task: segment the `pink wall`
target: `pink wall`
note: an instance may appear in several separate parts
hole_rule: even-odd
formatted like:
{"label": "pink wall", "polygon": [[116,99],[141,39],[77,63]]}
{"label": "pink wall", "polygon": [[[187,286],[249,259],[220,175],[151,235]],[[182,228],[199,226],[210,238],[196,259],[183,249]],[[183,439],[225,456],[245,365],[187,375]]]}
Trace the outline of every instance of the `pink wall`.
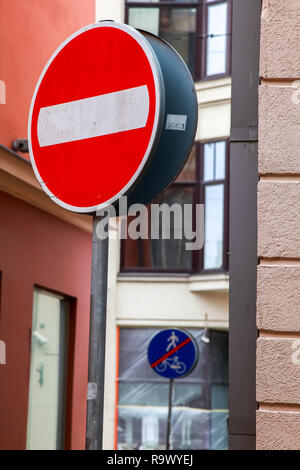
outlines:
{"label": "pink wall", "polygon": [[71,34],[78,29],[95,21],[95,0],[0,0],[0,79],[6,82],[6,105],[0,104],[0,143],[10,148],[12,140],[19,138],[27,138],[27,120],[31,98],[37,81],[46,63],[56,48]]}
{"label": "pink wall", "polygon": [[[88,349],[90,283],[91,235],[6,193],[0,192],[0,260],[1,282],[0,339],[5,341],[7,349],[6,365],[0,365],[0,449],[25,449],[29,384],[30,350],[33,292],[35,284],[75,298],[76,307],[72,313],[73,357],[73,369],[69,375],[68,404],[68,446],[74,449],[85,448],[86,401]],[[0,79],[6,82],[6,104],[0,104],[0,143],[10,148],[12,140],[19,138],[27,138],[27,122],[30,102],[37,80],[50,56],[63,40],[80,28],[95,21],[95,0],[0,0]]]}
{"label": "pink wall", "polygon": [[73,358],[73,369],[69,375],[68,404],[68,435],[69,447],[76,449],[85,448],[86,403],[88,352],[91,255],[91,235],[65,222],[5,193],[0,193],[0,262],[1,284],[0,327],[0,339],[6,342],[6,365],[0,365],[0,449],[24,449],[26,444],[26,435],[29,383],[31,332],[33,300],[33,291],[35,285],[52,290],[76,299],[70,335],[74,337],[74,344],[70,346],[70,353]]}

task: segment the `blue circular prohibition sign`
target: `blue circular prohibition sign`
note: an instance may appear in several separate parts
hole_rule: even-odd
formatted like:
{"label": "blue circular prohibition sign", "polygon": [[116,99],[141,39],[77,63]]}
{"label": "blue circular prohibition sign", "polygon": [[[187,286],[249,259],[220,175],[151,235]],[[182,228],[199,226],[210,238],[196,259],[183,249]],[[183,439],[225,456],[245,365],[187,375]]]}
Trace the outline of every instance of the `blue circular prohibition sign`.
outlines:
{"label": "blue circular prohibition sign", "polygon": [[192,371],[196,364],[198,356],[198,349],[197,344],[192,335],[183,330],[174,328],[163,330],[156,334],[151,340],[148,347],[148,360],[151,367],[156,373],[163,377],[170,379],[174,379],[184,377]]}

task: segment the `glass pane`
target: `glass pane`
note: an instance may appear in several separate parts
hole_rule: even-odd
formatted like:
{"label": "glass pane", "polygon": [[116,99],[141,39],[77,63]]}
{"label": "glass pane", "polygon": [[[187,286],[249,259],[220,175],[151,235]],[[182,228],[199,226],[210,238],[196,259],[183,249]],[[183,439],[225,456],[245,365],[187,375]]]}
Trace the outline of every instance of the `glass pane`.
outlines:
{"label": "glass pane", "polygon": [[[183,270],[191,270],[192,266],[192,251],[187,251],[185,248],[186,239],[182,237],[179,239],[175,239],[174,235],[174,231],[178,225],[175,221],[175,216],[171,215],[170,220],[170,227],[171,239],[163,239],[163,224],[160,222],[157,228],[160,235],[160,239],[151,239],[152,263],[153,268],[159,269],[174,270],[178,269]],[[194,192],[193,188],[176,186],[171,186],[154,202],[160,204],[167,203],[170,207],[174,204],[179,205],[178,218],[179,216],[182,224],[183,218],[183,204],[193,204],[193,196]],[[155,221],[158,225],[158,220]]]}
{"label": "glass pane", "polygon": [[208,143],[204,145],[204,178],[203,176],[204,181],[209,181],[214,180],[214,166],[215,144],[213,143]]}
{"label": "glass pane", "polygon": [[206,73],[208,76],[218,74],[225,73],[226,71],[227,33],[227,3],[215,5],[208,7],[208,25],[207,54],[207,58]]}
{"label": "glass pane", "polygon": [[227,425],[228,416],[228,412],[220,410],[211,412],[211,441],[210,445],[211,450],[228,450],[228,436],[227,431],[228,423]]}
{"label": "glass pane", "polygon": [[[148,382],[161,382],[165,383],[165,379],[161,378],[149,367],[147,356],[147,351],[148,345],[152,337],[158,330],[150,328],[141,329],[127,328],[122,328],[120,331],[119,349],[120,353],[119,364],[119,376],[120,382],[128,381],[129,382],[139,381]],[[190,330],[198,344],[200,352],[198,363],[195,368],[188,376],[184,378],[184,382],[195,382],[204,383],[209,381],[210,374],[208,366],[210,362],[209,349],[207,349],[207,344],[201,338],[206,335],[204,330],[194,330]]]}
{"label": "glass pane", "polygon": [[[149,270],[159,270],[176,271],[181,270],[190,271],[192,268],[192,250],[185,250],[185,243],[191,241],[184,238],[183,221],[184,204],[192,205],[194,201],[194,187],[186,185],[172,185],[157,198],[153,203],[157,205],[168,204],[168,212],[163,220],[159,208],[156,214],[150,211],[151,205],[148,206],[148,238],[134,240],[128,237],[124,242],[124,268],[149,268]],[[134,217],[128,219],[128,227],[134,218]],[[190,231],[193,231],[193,221],[191,220]],[[155,234],[156,238],[151,237],[151,231]]]}
{"label": "glass pane", "polygon": [[195,41],[196,21],[196,8],[186,9],[179,9],[171,7],[163,6],[160,8],[143,8],[135,7],[129,8],[129,25],[139,29],[143,29],[157,35],[172,45],[178,52],[185,61],[193,74],[194,70]]}
{"label": "glass pane", "polygon": [[160,0],[126,0],[126,3],[130,3],[130,1],[133,1],[135,3],[139,2],[142,3],[159,3]]}
{"label": "glass pane", "polygon": [[212,382],[217,383],[228,383],[228,336],[222,331],[210,331],[211,344],[210,353],[210,358],[212,366],[212,374],[211,378]]}
{"label": "glass pane", "polygon": [[200,409],[200,408],[209,409],[210,405],[210,396],[208,384],[204,381],[200,383],[198,374],[197,381],[198,383],[186,383],[181,381],[175,382],[174,391],[174,406],[181,407],[187,406],[191,408],[195,408]]}
{"label": "glass pane", "polygon": [[180,173],[176,180],[176,182],[191,182],[195,181],[196,177],[196,147],[194,146],[188,159],[184,167]]}
{"label": "glass pane", "polygon": [[159,8],[129,8],[129,19],[128,24],[133,27],[137,29],[141,29],[147,31],[155,35],[159,35]]}
{"label": "glass pane", "polygon": [[226,144],[225,141],[218,142],[208,143],[204,145],[204,170],[203,181],[211,181],[221,179],[225,179]]}
{"label": "glass pane", "polygon": [[211,397],[212,409],[214,409],[227,410],[228,406],[228,389],[227,385],[223,384],[225,385],[212,385],[211,392],[212,393]]}
{"label": "glass pane", "polygon": [[[227,375],[228,356],[226,346],[228,342],[228,333],[220,331],[209,331],[192,329],[189,330],[197,342],[199,350],[199,359],[197,365],[190,375],[174,383],[174,395],[172,415],[171,438],[171,449],[227,449],[228,386]],[[149,342],[158,329],[147,329],[121,328],[120,334],[119,392],[118,413],[118,449],[165,449],[168,406],[168,396],[169,386],[168,381],[153,372],[147,361],[146,353]],[[227,379],[220,384],[212,383],[213,370],[215,366],[224,367],[225,372],[220,374]],[[201,340],[204,336],[209,337],[209,342]]]}
{"label": "glass pane", "polygon": [[[181,3],[197,3],[200,1],[198,0],[127,0],[127,4],[130,4],[131,2],[138,3],[136,2],[145,3],[162,3],[166,2]],[[207,0],[210,1],[212,1],[211,0]],[[213,0],[214,1],[216,0]]]}
{"label": "glass pane", "polygon": [[67,304],[58,297],[38,291],[34,291],[34,304],[32,330],[30,377],[29,402],[27,430],[27,449],[38,450],[47,450],[64,449],[64,435],[65,385],[67,357],[67,335],[68,315]]}
{"label": "glass pane", "polygon": [[179,9],[164,7],[160,8],[160,23],[159,36],[173,46],[185,61],[192,74],[194,73],[195,40],[196,24],[196,9]]}
{"label": "glass pane", "polygon": [[222,267],[223,263],[223,231],[224,209],[224,185],[213,185],[211,186],[206,186],[205,191],[205,233],[204,256],[204,269],[217,269]]}
{"label": "glass pane", "polygon": [[225,158],[226,148],[226,144],[223,140],[223,142],[216,142],[215,145],[215,158],[216,156],[215,163],[215,179],[225,179]]}
{"label": "glass pane", "polygon": [[173,408],[172,418],[171,441],[172,449],[181,450],[197,449],[206,450],[210,450],[210,436],[212,431],[211,426],[211,415],[210,410],[197,409],[193,408],[182,408]]}
{"label": "glass pane", "polygon": [[[125,405],[130,406],[136,405],[141,406],[168,406],[168,384],[149,382],[136,383],[126,382],[120,382],[119,389],[119,406]],[[152,371],[147,361],[144,365],[152,372]],[[135,374],[140,378],[138,374],[139,369],[135,369]]]}
{"label": "glass pane", "polygon": [[211,448],[217,450],[227,449],[228,447],[227,431],[228,405],[228,335],[222,331],[210,331],[211,346],[210,351],[211,375],[212,384],[211,391],[211,407],[214,411],[211,417],[213,430],[211,434]]}
{"label": "glass pane", "polygon": [[159,377],[148,365],[147,352],[148,345],[155,331],[154,329],[149,328],[140,330],[132,329],[120,329],[119,349],[120,353],[119,364],[119,376],[120,382],[127,381],[127,382],[138,381],[148,382],[151,381],[161,381]]}
{"label": "glass pane", "polygon": [[159,406],[155,407],[147,406],[120,406],[118,409],[118,450],[132,450],[155,449],[153,450],[165,449],[166,435],[166,426],[168,410],[167,406]]}

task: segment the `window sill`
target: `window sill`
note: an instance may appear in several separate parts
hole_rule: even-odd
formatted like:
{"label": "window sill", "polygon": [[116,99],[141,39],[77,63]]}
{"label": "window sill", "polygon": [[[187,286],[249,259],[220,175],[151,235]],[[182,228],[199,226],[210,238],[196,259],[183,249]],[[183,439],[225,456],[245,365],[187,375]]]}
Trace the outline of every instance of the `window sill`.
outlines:
{"label": "window sill", "polygon": [[167,273],[155,272],[157,273],[145,272],[138,273],[136,272],[120,272],[117,277],[118,282],[126,282],[149,283],[184,283],[188,282],[189,274],[179,273]]}
{"label": "window sill", "polygon": [[231,98],[231,77],[209,81],[201,82],[196,82],[195,85],[197,94],[198,106],[205,106],[224,103],[229,103]]}
{"label": "window sill", "polygon": [[226,86],[231,86],[232,81],[231,76],[224,76],[220,78],[215,78],[199,80],[195,82],[195,87],[197,91],[210,89],[214,88],[213,89]]}
{"label": "window sill", "polygon": [[129,273],[123,272],[118,274],[118,282],[150,283],[167,283],[176,284],[181,283],[187,284],[190,292],[228,292],[229,288],[229,274],[214,274],[194,275],[185,274],[151,273]]}
{"label": "window sill", "polygon": [[211,274],[209,275],[193,275],[189,277],[189,290],[192,292],[229,292],[229,274]]}

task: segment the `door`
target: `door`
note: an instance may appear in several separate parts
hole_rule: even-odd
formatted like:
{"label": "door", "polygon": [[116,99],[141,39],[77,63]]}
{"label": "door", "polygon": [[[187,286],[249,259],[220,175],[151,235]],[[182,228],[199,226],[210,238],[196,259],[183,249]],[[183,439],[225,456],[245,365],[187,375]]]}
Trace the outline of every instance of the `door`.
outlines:
{"label": "door", "polygon": [[69,302],[60,296],[37,289],[34,292],[33,318],[32,325],[30,378],[28,418],[27,425],[27,449],[42,450],[48,450],[63,449],[65,442],[66,389],[69,310]]}

